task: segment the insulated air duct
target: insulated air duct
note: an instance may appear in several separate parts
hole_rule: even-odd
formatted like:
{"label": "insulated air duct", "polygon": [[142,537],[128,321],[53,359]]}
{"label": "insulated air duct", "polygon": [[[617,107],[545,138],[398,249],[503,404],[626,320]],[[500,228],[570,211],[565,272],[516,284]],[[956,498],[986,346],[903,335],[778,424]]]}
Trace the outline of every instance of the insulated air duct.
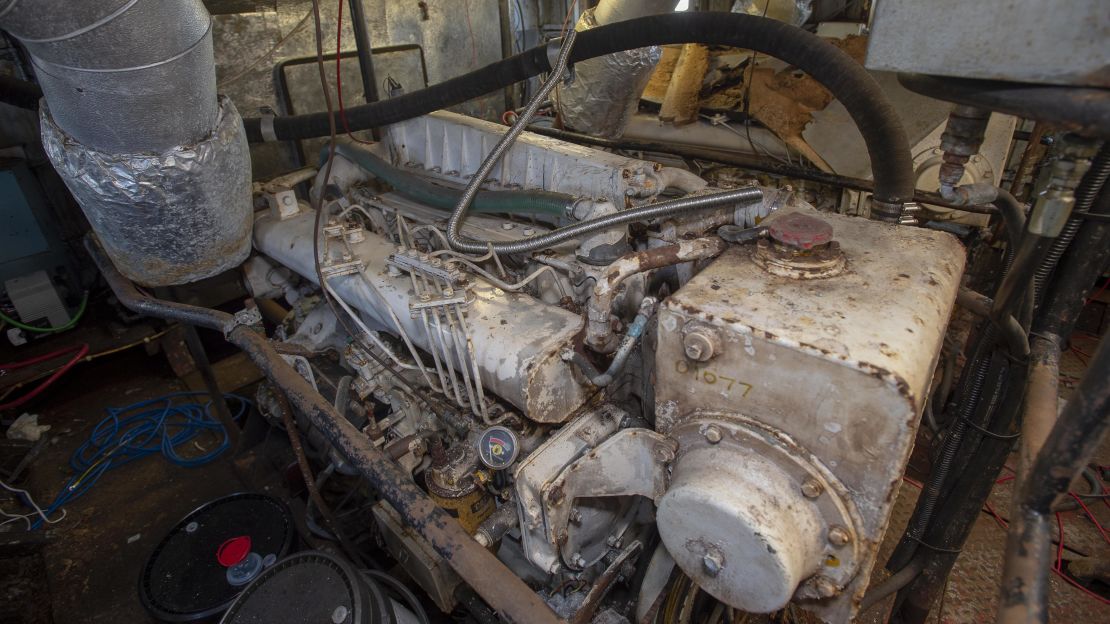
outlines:
{"label": "insulated air duct", "polygon": [[210,15],[199,0],[0,0],[0,26],[25,45],[44,95],[40,115],[42,139],[49,158],[81,206],[110,257],[126,276],[147,286],[181,284],[208,277],[240,264],[249,253],[251,217],[249,152],[241,119],[230,100],[217,98]]}
{"label": "insulated air duct", "polygon": [[[628,50],[579,62],[575,66],[575,79],[556,92],[559,113],[566,126],[584,133],[610,138],[620,137],[638,106],[640,97],[662,53],[658,45]],[[601,0],[596,7],[583,12],[575,28],[579,31],[630,19],[673,11],[677,0]]]}

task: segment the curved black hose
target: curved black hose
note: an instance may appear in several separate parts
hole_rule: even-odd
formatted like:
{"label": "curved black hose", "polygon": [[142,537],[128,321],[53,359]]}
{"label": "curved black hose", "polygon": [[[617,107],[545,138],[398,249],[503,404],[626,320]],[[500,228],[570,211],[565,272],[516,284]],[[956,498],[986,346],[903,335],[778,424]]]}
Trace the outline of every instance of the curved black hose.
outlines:
{"label": "curved black hose", "polygon": [[997,326],[989,321],[977,344],[970,368],[965,374],[962,384],[961,401],[938,458],[934,464],[923,487],[910,524],[903,539],[895,550],[887,564],[887,569],[897,573],[909,564],[928,528],[948,477],[967,431],[969,422],[978,408],[992,362],[992,357],[997,341]]}
{"label": "curved black hose", "polygon": [[[1092,162],[1091,166],[1082,179],[1074,194],[1075,201],[1072,212],[1085,213],[1089,211],[1100,191],[1110,176],[1110,141],[1104,143]],[[1053,242],[1049,250],[1033,275],[1038,302],[1043,298],[1043,290],[1063,254],[1074,238],[1085,219],[1081,216],[1073,216],[1068,221],[1058,237]]]}
{"label": "curved black hose", "polygon": [[[1023,328],[1014,323],[998,323],[988,320],[961,379],[959,394],[960,399],[955,416],[937,459],[923,488],[912,518],[903,538],[887,563],[887,569],[897,572],[909,564],[932,519],[949,474],[961,447],[971,419],[978,409],[992,364],[992,356],[997,346],[1000,330],[1005,332],[1008,344],[1015,349],[1018,341],[1023,342],[1028,353],[1028,340]],[[997,198],[992,202],[998,209],[1003,219],[1007,237],[1008,247],[1003,280],[1009,276],[1016,247],[1021,240],[1025,227],[1025,216],[1021,203],[1011,194],[999,188]]]}
{"label": "curved black hose", "polygon": [[[336,145],[335,151],[395,189],[402,196],[429,206],[445,210],[453,210],[463,190],[441,186],[422,176],[408,172],[394,166],[366,149],[350,144],[341,143]],[[541,190],[522,190],[518,191],[479,191],[470,210],[479,213],[508,214],[546,214],[558,217],[567,217],[577,198],[566,194]]]}
{"label": "curved black hose", "polygon": [[[915,181],[909,145],[901,120],[873,77],[849,55],[814,34],[772,19],[741,14],[710,12],[691,12],[650,16],[614,23],[581,32],[569,58],[571,63],[627,50],[657,45],[692,43],[741,47],[773,56],[808,73],[844,105],[863,136],[872,165],[875,184],[874,198],[879,204],[879,211],[889,215],[900,212],[901,204],[912,199]],[[353,131],[391,124],[460,103],[544,73],[551,68],[547,46],[541,46],[427,88],[386,100],[345,110],[347,122]],[[315,113],[273,119],[274,134],[278,140],[304,139],[330,135],[328,113]],[[243,119],[249,141],[263,141],[260,118]]]}

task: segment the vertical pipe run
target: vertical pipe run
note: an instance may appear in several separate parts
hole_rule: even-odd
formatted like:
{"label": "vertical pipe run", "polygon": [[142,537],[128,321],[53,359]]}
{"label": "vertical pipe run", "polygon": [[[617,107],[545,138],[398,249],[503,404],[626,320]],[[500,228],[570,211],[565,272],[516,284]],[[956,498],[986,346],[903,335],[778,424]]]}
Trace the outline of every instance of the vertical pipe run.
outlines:
{"label": "vertical pipe run", "polygon": [[1000,605],[997,620],[998,624],[1027,624],[1047,622],[1047,582],[1051,557],[1050,522],[1052,504],[1061,496],[1067,493],[1074,478],[1081,472],[1110,429],[1110,339],[1103,338],[1076,393],[1068,403],[1049,435],[1020,487],[1007,537]]}
{"label": "vertical pipe run", "polygon": [[220,388],[210,361],[205,350],[194,325],[184,325],[184,338],[186,346],[196,365],[211,400],[212,405],[218,419],[226,430],[229,441],[230,457],[234,458],[238,454],[241,436],[239,428],[230,411],[223,393]]}

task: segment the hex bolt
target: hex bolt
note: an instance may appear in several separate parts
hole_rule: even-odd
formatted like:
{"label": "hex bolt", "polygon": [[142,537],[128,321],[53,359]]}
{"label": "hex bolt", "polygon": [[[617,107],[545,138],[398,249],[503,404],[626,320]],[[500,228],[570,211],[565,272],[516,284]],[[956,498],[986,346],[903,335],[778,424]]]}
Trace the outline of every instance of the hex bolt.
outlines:
{"label": "hex bolt", "polygon": [[582,515],[580,511],[576,508],[571,510],[569,517],[570,522],[578,526],[582,521]]}
{"label": "hex bolt", "polygon": [[713,358],[720,350],[720,339],[715,330],[709,327],[689,326],[688,324],[683,337],[683,347],[685,355],[692,360],[700,362],[706,362]]}
{"label": "hex bolt", "polygon": [[523,231],[523,235],[526,236],[532,236],[535,234],[535,230],[532,228],[525,228]]}
{"label": "hex bolt", "polygon": [[584,569],[586,567],[587,563],[581,553],[575,553],[572,558],[571,564],[580,569]]}
{"label": "hex bolt", "polygon": [[852,542],[852,534],[847,528],[840,526],[834,526],[829,529],[828,536],[829,542],[835,546],[842,547]]}
{"label": "hex bolt", "polygon": [[704,570],[707,575],[714,578],[718,575],[725,565],[722,555],[719,552],[713,551],[705,554],[702,561]]}
{"label": "hex bolt", "polygon": [[824,487],[820,482],[815,479],[809,479],[801,485],[801,490],[805,498],[814,499],[820,496],[824,492]]}
{"label": "hex bolt", "polygon": [[507,230],[506,231],[514,229],[515,226],[516,225],[510,222],[503,222],[501,226],[503,230]]}
{"label": "hex bolt", "polygon": [[722,434],[719,428],[714,425],[708,425],[704,431],[704,435],[707,441],[711,444],[717,444],[722,438]]}

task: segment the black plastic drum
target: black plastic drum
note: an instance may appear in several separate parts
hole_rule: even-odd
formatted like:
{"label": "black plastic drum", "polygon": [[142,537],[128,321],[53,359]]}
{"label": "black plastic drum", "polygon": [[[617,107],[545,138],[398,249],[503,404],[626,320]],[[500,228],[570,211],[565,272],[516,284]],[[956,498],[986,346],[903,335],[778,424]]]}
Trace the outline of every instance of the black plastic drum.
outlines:
{"label": "black plastic drum", "polygon": [[399,619],[394,605],[377,584],[344,561],[319,551],[306,551],[289,557],[268,568],[248,586],[226,612],[221,624],[401,624],[414,621],[411,617]]}
{"label": "black plastic drum", "polygon": [[154,618],[166,622],[190,622],[215,618],[227,608],[252,580],[259,576],[267,566],[286,556],[294,547],[295,525],[289,509],[282,501],[262,494],[239,493],[211,501],[187,515],[158,544],[148,559],[139,580],[139,593],[142,604]]}

